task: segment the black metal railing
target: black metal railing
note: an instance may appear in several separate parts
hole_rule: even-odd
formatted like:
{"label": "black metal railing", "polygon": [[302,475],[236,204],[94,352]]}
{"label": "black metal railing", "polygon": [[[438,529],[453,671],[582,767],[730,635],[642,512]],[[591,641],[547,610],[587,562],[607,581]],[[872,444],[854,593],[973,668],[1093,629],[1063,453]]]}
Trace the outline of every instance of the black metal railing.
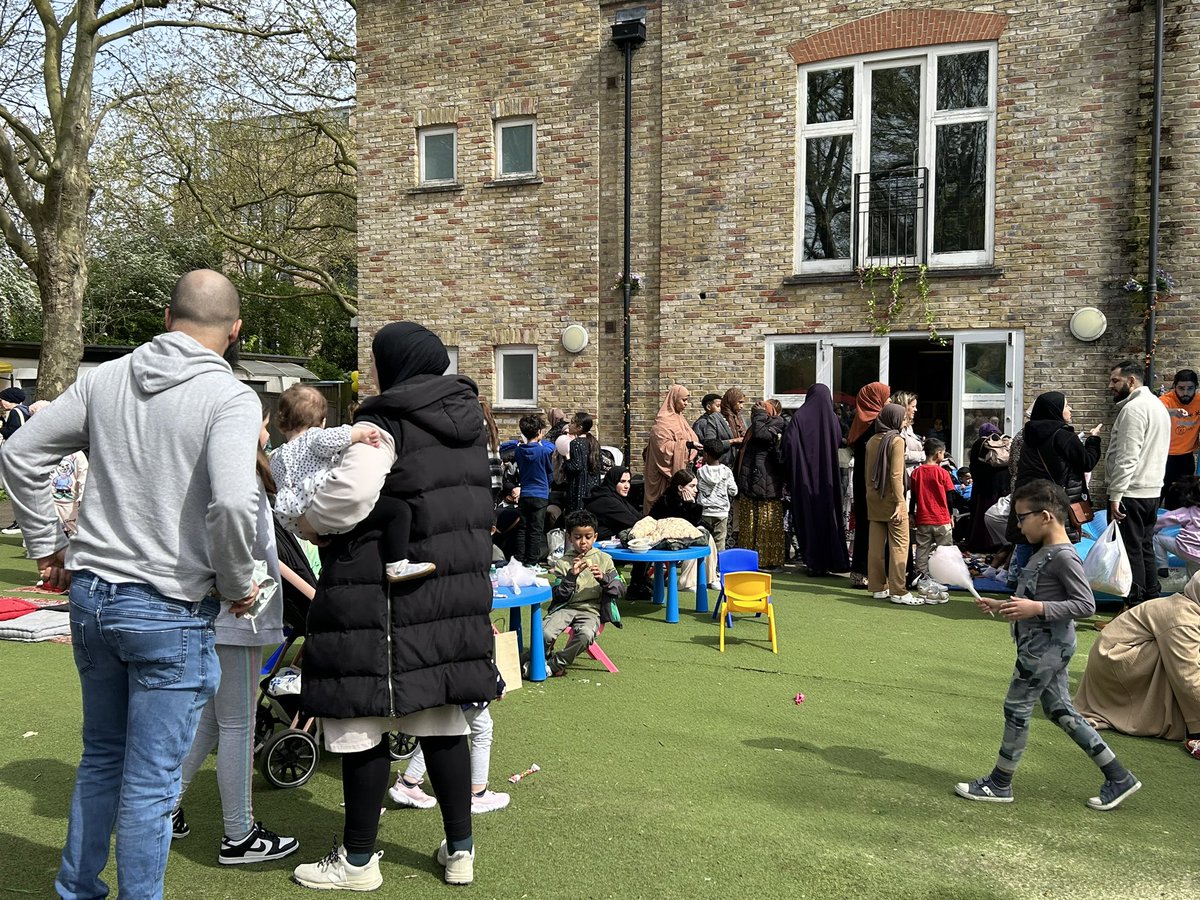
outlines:
{"label": "black metal railing", "polygon": [[855,232],[852,242],[853,267],[880,265],[888,267],[926,264],[928,254],[926,231],[928,170],[923,167],[908,167],[881,171],[854,174],[853,217]]}

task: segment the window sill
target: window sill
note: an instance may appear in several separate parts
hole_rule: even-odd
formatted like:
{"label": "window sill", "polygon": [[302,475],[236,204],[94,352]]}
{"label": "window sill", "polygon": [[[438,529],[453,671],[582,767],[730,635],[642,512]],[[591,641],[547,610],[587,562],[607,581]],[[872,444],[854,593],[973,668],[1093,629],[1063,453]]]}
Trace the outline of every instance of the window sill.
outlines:
{"label": "window sill", "polygon": [[515,186],[532,185],[539,185],[544,183],[544,179],[539,174],[532,174],[528,175],[500,176],[489,182],[485,182],[483,188],[499,188]]}
{"label": "window sill", "polygon": [[527,413],[531,411],[541,411],[535,401],[524,402],[510,401],[498,401],[491,406],[494,413]]}
{"label": "window sill", "polygon": [[[977,267],[941,268],[927,268],[925,277],[931,281],[949,278],[998,278],[1003,276],[1004,272],[1003,268],[992,266],[981,266]],[[795,274],[787,276],[782,280],[782,285],[797,285],[854,282],[858,282],[858,275],[852,271],[810,274]],[[905,267],[905,273],[915,273],[917,267]]]}
{"label": "window sill", "polygon": [[460,192],[464,190],[463,184],[459,182],[440,183],[424,184],[408,189],[407,194],[411,195],[450,192]]}

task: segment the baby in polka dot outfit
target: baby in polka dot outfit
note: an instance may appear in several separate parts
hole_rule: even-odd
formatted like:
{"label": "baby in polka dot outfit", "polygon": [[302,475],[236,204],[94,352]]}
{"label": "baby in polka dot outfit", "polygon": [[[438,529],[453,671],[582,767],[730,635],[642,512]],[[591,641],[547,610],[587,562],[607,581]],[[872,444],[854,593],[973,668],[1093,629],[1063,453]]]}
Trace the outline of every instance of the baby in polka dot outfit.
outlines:
{"label": "baby in polka dot outfit", "polygon": [[[312,386],[296,384],[280,395],[277,424],[287,441],[270,456],[270,465],[277,489],[275,512],[280,522],[293,533],[311,531],[304,517],[315,495],[325,483],[346,449],[355,443],[365,443],[378,448],[381,443],[379,430],[370,424],[349,425],[325,429],[326,399]],[[382,529],[381,547],[388,562],[385,568],[388,579],[395,582],[426,576],[436,569],[434,563],[410,561],[407,556],[412,514],[407,502],[382,495],[366,520]]]}

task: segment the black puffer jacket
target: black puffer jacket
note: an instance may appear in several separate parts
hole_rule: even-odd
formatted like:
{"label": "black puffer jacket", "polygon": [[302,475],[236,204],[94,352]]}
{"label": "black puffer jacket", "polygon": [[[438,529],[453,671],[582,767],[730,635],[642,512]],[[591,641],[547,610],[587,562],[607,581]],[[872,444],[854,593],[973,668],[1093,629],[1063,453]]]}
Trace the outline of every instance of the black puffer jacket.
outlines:
{"label": "black puffer jacket", "polygon": [[394,436],[397,459],[383,486],[383,494],[405,500],[411,507],[410,559],[434,562],[438,570],[428,577],[390,585],[385,578],[378,529],[363,523],[322,549],[323,570],[309,615],[302,680],[304,708],[313,715],[341,718],[402,715],[437,706],[495,700],[498,674],[492,660],[491,593],[487,572],[491,559],[492,508],[486,431],[475,384],[465,377],[421,375],[395,385],[362,405],[355,420],[373,423]]}
{"label": "black puffer jacket", "polygon": [[742,495],[753,500],[781,500],[783,489],[783,469],[780,452],[781,437],[787,422],[780,416],[772,416],[766,409],[755,408],[751,415],[750,427],[745,437],[745,441],[737,474],[737,484]]}
{"label": "black puffer jacket", "polygon": [[[1063,487],[1071,504],[1088,498],[1086,474],[1094,469],[1099,460],[1101,449],[1101,438],[1089,434],[1082,442],[1069,424],[1043,421],[1027,423],[1024,430],[1024,440],[1013,490],[1038,479],[1046,479]],[[1016,521],[1015,512],[1011,511],[1006,528],[1006,538],[1012,543],[1023,543],[1024,538]]]}

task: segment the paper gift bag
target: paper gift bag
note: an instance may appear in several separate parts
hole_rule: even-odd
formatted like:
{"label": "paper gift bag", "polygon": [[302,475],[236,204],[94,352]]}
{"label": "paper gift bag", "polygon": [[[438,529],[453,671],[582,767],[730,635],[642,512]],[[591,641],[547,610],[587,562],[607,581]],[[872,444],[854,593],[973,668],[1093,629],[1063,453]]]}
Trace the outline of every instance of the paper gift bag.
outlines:
{"label": "paper gift bag", "polygon": [[521,677],[521,664],[516,632],[511,630],[494,634],[494,661],[505,684],[506,691],[511,692],[518,689],[522,686]]}

